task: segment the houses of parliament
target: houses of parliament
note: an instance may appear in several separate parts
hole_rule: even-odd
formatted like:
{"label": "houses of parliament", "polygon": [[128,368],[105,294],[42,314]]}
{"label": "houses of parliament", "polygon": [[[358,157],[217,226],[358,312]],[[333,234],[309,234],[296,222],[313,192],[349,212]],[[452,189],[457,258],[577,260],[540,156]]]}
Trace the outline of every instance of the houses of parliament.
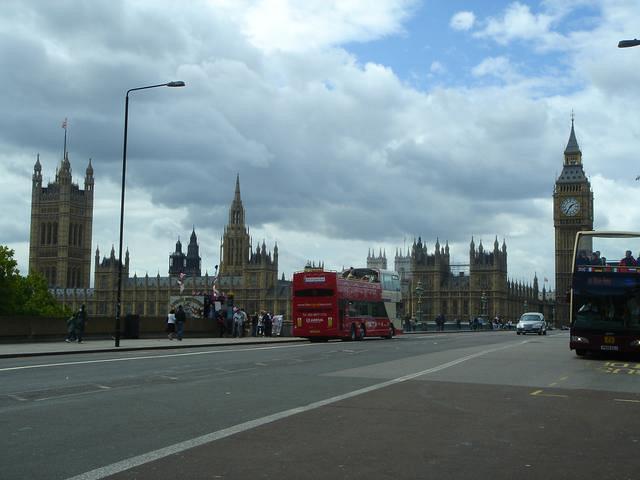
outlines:
{"label": "houses of parliament", "polygon": [[[131,277],[129,272],[130,254],[127,248],[122,266],[122,314],[133,313],[146,317],[165,317],[173,302],[181,298],[211,296],[215,287],[227,296],[233,295],[235,304],[243,307],[249,312],[265,310],[275,313],[288,315],[290,311],[290,281],[278,277],[278,246],[268,251],[264,241],[254,249],[247,229],[238,176],[236,180],[234,197],[229,210],[229,219],[220,243],[220,267],[218,275],[201,274],[201,261],[197,236],[194,227],[185,255],[179,238],[175,250],[169,257],[168,275],[139,277],[135,274]],[[104,257],[96,247],[94,259],[94,287],[90,288],[94,174],[90,159],[86,172],[83,190],[72,181],[71,165],[66,150],[64,157],[56,172],[55,181],[43,187],[41,159],[37,158],[32,179],[32,197],[29,272],[40,272],[46,279],[49,287],[60,303],[76,310],[84,303],[90,316],[115,316],[119,265],[114,248]]]}
{"label": "houses of parliament", "polygon": [[[572,118],[570,135],[564,154],[563,169],[553,188],[553,218],[555,230],[555,282],[557,295],[540,287],[536,275],[529,284],[508,279],[506,242],[499,243],[497,237],[489,248],[471,239],[469,246],[469,261],[461,265],[452,265],[447,242],[442,246],[437,239],[431,250],[420,236],[406,251],[396,251],[394,267],[402,279],[405,314],[415,317],[418,310],[428,321],[442,312],[448,319],[459,318],[464,321],[479,314],[515,320],[525,311],[539,311],[558,325],[568,322],[568,307],[564,300],[564,292],[569,288],[573,242],[576,231],[593,229],[593,192],[583,169],[582,154],[577,141]],[[36,159],[32,180],[32,200],[29,257],[29,272],[41,272],[59,302],[74,309],[85,303],[90,315],[115,316],[118,263],[113,246],[108,255],[102,257],[96,247],[94,258],[94,287],[90,288],[94,179],[91,159],[86,169],[83,189],[73,182],[69,158],[66,150],[53,181],[43,187],[41,158]],[[215,287],[228,294],[233,292],[235,303],[250,312],[265,310],[290,316],[291,283],[278,275],[278,245],[269,250],[264,242],[254,248],[247,229],[238,176],[226,226],[220,243],[220,268],[216,275],[202,274],[197,235],[193,228],[185,254],[179,238],[169,259],[168,276],[129,276],[129,253],[127,249],[122,267],[122,311],[148,317],[165,317],[173,299],[181,295],[179,280],[184,273],[184,295],[201,296],[210,295]],[[367,267],[387,268],[386,254],[368,252]]]}

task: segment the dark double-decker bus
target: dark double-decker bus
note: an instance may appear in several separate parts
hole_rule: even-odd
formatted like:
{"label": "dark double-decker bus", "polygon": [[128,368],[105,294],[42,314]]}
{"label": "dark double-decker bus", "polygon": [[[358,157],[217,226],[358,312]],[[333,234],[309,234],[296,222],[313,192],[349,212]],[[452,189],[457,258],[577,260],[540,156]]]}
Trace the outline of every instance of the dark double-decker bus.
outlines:
{"label": "dark double-decker bus", "polygon": [[292,302],[293,336],[308,338],[312,341],[326,341],[330,339],[360,340],[366,337],[375,337],[391,338],[397,333],[393,322],[397,304],[400,300],[400,282],[397,273],[374,269],[351,269],[340,273],[321,269],[308,268],[303,271],[294,273],[293,279]]}
{"label": "dark double-decker bus", "polygon": [[570,348],[580,356],[590,352],[607,352],[640,353],[640,267],[637,257],[640,253],[640,233],[583,231],[577,234],[574,248],[573,269],[570,296]]}

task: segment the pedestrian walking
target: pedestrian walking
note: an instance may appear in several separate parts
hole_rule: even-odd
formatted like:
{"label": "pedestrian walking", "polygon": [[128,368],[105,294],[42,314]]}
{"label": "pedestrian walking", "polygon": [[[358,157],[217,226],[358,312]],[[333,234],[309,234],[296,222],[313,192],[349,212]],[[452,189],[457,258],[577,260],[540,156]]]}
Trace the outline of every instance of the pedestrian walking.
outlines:
{"label": "pedestrian walking", "polygon": [[77,338],[76,335],[76,324],[77,312],[74,312],[67,320],[67,335],[64,342],[70,343],[71,342],[75,342]]}
{"label": "pedestrian walking", "polygon": [[168,314],[167,319],[166,331],[168,334],[168,339],[172,341],[175,336],[176,328],[176,320],[175,309],[171,308],[171,309]]}
{"label": "pedestrian walking", "polygon": [[87,320],[87,316],[84,303],[79,310],[76,315],[75,328],[75,333],[77,343],[82,343],[85,327]]}
{"label": "pedestrian walking", "polygon": [[258,314],[254,312],[254,313],[251,318],[251,335],[252,337],[256,337],[257,335],[259,319],[258,318]]}
{"label": "pedestrian walking", "polygon": [[243,322],[243,316],[241,310],[236,308],[233,317],[233,326],[232,337],[237,338],[242,336]]}
{"label": "pedestrian walking", "polygon": [[263,315],[264,332],[264,336],[269,337],[273,336],[272,335],[272,318],[269,312],[266,312],[264,316]]}
{"label": "pedestrian walking", "polygon": [[264,334],[264,321],[265,311],[261,311],[259,316],[257,328],[257,335],[259,336],[263,336]]}
{"label": "pedestrian walking", "polygon": [[179,305],[177,310],[175,314],[177,334],[177,339],[181,342],[183,337],[184,331],[184,327],[186,319],[186,315],[182,306],[183,305]]}

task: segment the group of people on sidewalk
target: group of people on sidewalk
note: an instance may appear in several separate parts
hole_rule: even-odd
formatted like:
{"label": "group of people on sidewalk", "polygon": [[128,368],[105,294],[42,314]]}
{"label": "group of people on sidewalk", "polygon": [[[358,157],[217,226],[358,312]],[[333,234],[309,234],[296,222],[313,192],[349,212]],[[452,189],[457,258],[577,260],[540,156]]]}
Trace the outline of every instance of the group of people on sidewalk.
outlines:
{"label": "group of people on sidewalk", "polygon": [[282,324],[282,315],[273,315],[269,312],[263,310],[259,313],[255,313],[249,318],[244,308],[239,308],[235,307],[231,319],[222,317],[218,319],[218,324],[220,328],[220,337],[230,336],[236,338],[247,336],[257,337],[261,336],[268,337],[280,335]]}
{"label": "group of people on sidewalk", "polygon": [[[228,312],[222,311],[216,312],[215,316],[221,338],[226,337],[238,338],[248,336],[256,337],[261,336],[269,337],[274,336],[279,336],[281,332],[283,320],[283,315],[273,315],[267,311],[263,311],[253,314],[250,319],[243,308],[235,307]],[[186,320],[186,312],[181,304],[176,310],[172,308],[167,316],[166,329],[169,340],[176,338],[180,342],[184,335],[184,328]]]}

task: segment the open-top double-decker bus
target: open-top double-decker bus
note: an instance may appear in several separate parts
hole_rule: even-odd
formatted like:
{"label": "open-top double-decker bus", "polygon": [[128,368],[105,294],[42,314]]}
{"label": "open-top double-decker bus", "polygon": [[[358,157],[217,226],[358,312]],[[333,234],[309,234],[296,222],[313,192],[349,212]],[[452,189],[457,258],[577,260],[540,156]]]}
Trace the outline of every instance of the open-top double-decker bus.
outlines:
{"label": "open-top double-decker bus", "polygon": [[570,347],[579,357],[589,352],[611,352],[640,353],[640,264],[633,254],[640,255],[640,233],[582,231],[577,233],[574,251],[572,280],[570,295]]}
{"label": "open-top double-decker bus", "polygon": [[313,268],[308,268],[301,272],[296,272],[293,277],[292,307],[293,325],[293,336],[308,338],[312,341],[324,341],[334,338],[357,340],[374,336],[392,338],[397,332],[395,323],[399,304],[401,300],[400,279],[397,273],[384,270],[366,268],[350,269],[340,273]]}

